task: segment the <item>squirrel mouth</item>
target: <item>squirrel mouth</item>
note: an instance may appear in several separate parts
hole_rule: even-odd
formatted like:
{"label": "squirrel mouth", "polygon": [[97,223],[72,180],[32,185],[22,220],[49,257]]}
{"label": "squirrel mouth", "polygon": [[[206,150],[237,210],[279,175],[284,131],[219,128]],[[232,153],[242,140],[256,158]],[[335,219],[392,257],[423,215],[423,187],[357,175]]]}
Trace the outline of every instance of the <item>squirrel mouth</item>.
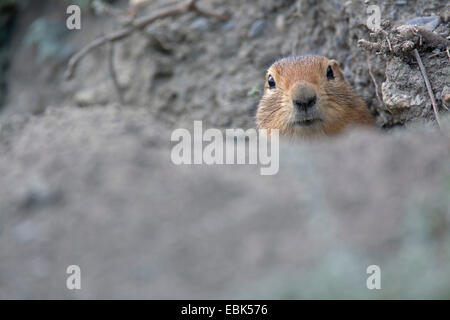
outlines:
{"label": "squirrel mouth", "polygon": [[309,127],[321,122],[323,121],[320,119],[308,119],[306,120],[301,120],[295,121],[295,125],[303,127]]}

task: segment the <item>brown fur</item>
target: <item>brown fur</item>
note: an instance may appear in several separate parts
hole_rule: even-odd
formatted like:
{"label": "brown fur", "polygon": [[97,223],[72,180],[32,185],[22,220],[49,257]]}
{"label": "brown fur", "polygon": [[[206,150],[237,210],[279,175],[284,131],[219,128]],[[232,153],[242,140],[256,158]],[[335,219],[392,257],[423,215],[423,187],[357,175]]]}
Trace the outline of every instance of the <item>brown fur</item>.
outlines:
{"label": "brown fur", "polygon": [[[369,111],[362,99],[354,93],[335,60],[330,60],[321,56],[296,56],[282,59],[274,63],[267,71],[264,93],[257,110],[257,126],[262,129],[280,129],[280,135],[308,138],[333,135],[338,133],[350,125],[366,125],[373,126],[373,121]],[[315,93],[316,97],[316,102],[314,106],[314,115],[301,115],[302,111],[294,106],[293,98]],[[306,126],[296,123],[297,117],[314,118],[315,123]],[[331,80],[327,79],[327,69],[329,65],[332,69],[335,77]],[[272,76],[276,84],[275,88],[269,88],[268,82],[269,76]]]}

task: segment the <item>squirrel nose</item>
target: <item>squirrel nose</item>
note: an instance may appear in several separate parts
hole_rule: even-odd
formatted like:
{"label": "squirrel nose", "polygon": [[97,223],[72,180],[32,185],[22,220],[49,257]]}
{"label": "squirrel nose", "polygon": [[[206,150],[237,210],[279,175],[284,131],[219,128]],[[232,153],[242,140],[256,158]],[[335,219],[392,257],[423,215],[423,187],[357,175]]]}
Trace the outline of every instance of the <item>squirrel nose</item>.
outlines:
{"label": "squirrel nose", "polygon": [[312,107],[316,104],[316,95],[308,97],[303,97],[300,99],[293,100],[293,102],[297,109],[301,110],[299,111],[304,111]]}
{"label": "squirrel nose", "polygon": [[307,85],[302,84],[297,87],[294,92],[292,98],[293,103],[296,108],[300,111],[305,111],[315,106],[317,98],[314,89]]}

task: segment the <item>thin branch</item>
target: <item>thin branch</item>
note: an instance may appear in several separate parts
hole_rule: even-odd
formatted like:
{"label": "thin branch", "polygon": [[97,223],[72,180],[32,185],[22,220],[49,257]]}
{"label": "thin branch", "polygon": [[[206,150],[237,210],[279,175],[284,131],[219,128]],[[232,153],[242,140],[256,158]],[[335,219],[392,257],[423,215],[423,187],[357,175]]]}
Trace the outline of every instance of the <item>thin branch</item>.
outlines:
{"label": "thin branch", "polygon": [[222,21],[225,21],[229,19],[229,15],[215,13],[198,7],[197,2],[198,0],[190,0],[184,4],[169,8],[166,8],[158,10],[149,15],[133,20],[130,25],[102,37],[96,39],[83,48],[70,59],[65,74],[65,79],[71,79],[80,60],[93,50],[110,42],[118,41],[128,36],[136,30],[141,30],[156,20],[178,15],[192,11],[202,15],[213,17]]}
{"label": "thin branch", "polygon": [[297,53],[297,49],[299,41],[299,37],[295,37],[294,41],[292,42],[291,55],[295,55]]}
{"label": "thin branch", "polygon": [[225,14],[221,14],[217,13],[207,10],[201,8],[194,3],[191,9],[193,11],[201,15],[206,16],[212,17],[224,22],[228,21],[230,19],[230,15],[226,13]]}
{"label": "thin branch", "polygon": [[378,100],[381,105],[382,103],[382,101],[379,95],[378,90],[378,85],[374,76],[371,69],[370,57],[371,56],[367,55],[367,59],[368,69],[369,74],[375,87],[375,91],[377,99]]}
{"label": "thin branch", "polygon": [[115,8],[109,4],[100,0],[94,0],[91,5],[94,10],[96,14],[106,13],[112,16],[118,20],[122,18],[123,14],[124,13],[120,10]]}
{"label": "thin branch", "polygon": [[369,75],[375,87],[375,90],[376,96],[380,106],[384,106],[388,112],[392,114],[392,112],[384,103],[381,98],[379,94],[379,88],[376,80],[372,72],[371,64],[370,60],[370,56],[371,55],[367,54],[367,58],[368,70]]}
{"label": "thin branch", "polygon": [[446,53],[444,52],[438,52],[433,54],[432,54],[427,57],[428,59],[441,55]]}
{"label": "thin branch", "polygon": [[83,48],[73,56],[70,58],[65,75],[65,79],[71,79],[74,73],[75,68],[76,68],[79,61],[91,51],[98,47],[99,47],[109,42],[113,42],[122,39],[126,37],[134,31],[134,27],[127,27],[114,32],[108,35],[98,38]]}
{"label": "thin branch", "polygon": [[383,36],[384,34],[385,38],[387,41],[390,52],[392,52],[393,51],[391,43],[389,38],[389,34],[386,31],[382,30],[381,29]]}
{"label": "thin branch", "polygon": [[119,100],[122,105],[125,103],[123,96],[122,89],[118,81],[118,80],[114,65],[114,43],[110,42],[108,42],[108,64],[109,74],[112,80],[114,86],[116,90]]}
{"label": "thin branch", "polygon": [[426,74],[425,68],[423,64],[417,49],[414,49],[413,52],[416,59],[419,65],[419,67],[425,82],[427,90],[431,100],[435,116],[439,128],[441,128],[441,126],[439,116],[435,99],[430,83]]}

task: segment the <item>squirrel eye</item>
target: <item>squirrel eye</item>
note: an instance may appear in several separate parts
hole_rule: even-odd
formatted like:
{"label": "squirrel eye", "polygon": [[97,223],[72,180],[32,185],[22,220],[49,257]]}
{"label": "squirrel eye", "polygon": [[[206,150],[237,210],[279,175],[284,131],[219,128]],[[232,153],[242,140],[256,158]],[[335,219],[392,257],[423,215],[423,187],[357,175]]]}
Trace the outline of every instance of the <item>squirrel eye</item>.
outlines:
{"label": "squirrel eye", "polygon": [[327,74],[326,75],[328,80],[333,80],[334,78],[334,74],[332,69],[331,66],[328,66],[327,70]]}
{"label": "squirrel eye", "polygon": [[276,85],[275,81],[271,75],[269,75],[268,80],[268,84],[270,88],[274,88]]}

